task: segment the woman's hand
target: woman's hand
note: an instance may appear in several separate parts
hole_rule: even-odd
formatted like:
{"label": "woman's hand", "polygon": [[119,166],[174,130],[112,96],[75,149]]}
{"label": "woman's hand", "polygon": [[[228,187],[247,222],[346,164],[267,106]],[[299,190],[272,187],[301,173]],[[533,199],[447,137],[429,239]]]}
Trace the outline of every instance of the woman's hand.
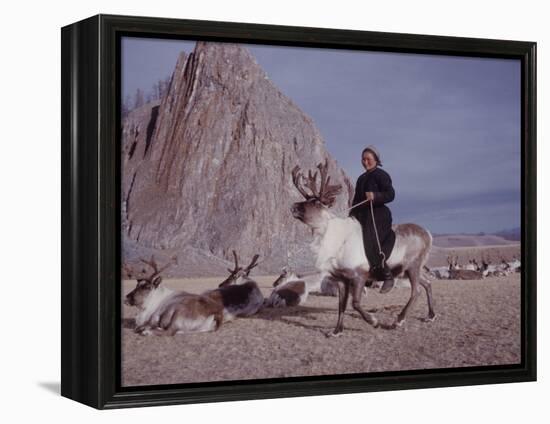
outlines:
{"label": "woman's hand", "polygon": [[365,192],[366,200],[367,200],[371,201],[374,200],[374,193],[372,192]]}

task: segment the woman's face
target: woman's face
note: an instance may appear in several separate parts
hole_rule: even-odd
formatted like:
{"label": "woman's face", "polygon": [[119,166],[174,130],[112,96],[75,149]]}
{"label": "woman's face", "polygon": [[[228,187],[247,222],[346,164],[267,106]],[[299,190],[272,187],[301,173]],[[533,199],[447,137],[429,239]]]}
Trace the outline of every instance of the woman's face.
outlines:
{"label": "woman's face", "polygon": [[368,151],[364,153],[363,152],[362,161],[363,165],[367,171],[375,168],[377,164],[377,162],[375,156],[372,152]]}

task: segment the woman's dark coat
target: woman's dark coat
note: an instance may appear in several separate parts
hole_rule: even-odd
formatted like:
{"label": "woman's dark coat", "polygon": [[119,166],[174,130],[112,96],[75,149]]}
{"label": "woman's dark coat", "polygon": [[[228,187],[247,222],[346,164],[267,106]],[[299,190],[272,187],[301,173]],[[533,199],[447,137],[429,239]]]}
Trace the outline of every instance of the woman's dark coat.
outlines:
{"label": "woman's dark coat", "polygon": [[[395,194],[390,175],[386,172],[378,167],[364,173],[358,178],[355,189],[355,193],[352,206],[358,204],[366,199],[366,192],[373,192],[374,195],[373,206],[374,217],[381,246],[386,258],[389,258],[395,242],[395,234],[391,228],[392,224],[392,215],[390,210],[385,204],[393,201]],[[361,224],[363,232],[363,238],[366,256],[372,268],[381,265],[381,258],[372,221],[370,206],[370,201],[351,210],[349,215],[356,218]]]}

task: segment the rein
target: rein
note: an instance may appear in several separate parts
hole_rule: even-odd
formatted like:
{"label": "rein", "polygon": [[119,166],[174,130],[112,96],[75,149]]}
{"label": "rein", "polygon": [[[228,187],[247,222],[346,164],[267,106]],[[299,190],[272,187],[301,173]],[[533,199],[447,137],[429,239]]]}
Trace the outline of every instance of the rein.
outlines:
{"label": "rein", "polygon": [[370,205],[370,209],[373,225],[375,232],[376,239],[379,250],[379,253],[382,258],[381,265],[383,267],[385,266],[385,262],[386,258],[384,252],[382,251],[380,242],[375,221],[373,209],[373,203],[371,200]]}

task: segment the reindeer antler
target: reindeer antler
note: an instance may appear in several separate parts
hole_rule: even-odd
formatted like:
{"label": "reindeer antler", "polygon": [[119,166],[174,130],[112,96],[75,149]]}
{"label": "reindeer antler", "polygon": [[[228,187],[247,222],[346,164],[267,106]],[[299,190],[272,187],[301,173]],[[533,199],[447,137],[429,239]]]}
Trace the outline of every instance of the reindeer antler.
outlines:
{"label": "reindeer antler", "polygon": [[329,184],[330,180],[330,176],[328,176],[328,159],[326,159],[324,164],[318,164],[317,168],[319,169],[321,176],[321,186],[319,192],[319,197],[320,201],[329,207],[333,205],[337,195],[339,194],[342,188],[341,184],[333,185]]}
{"label": "reindeer antler", "polygon": [[238,272],[238,271],[242,269],[238,264],[238,259],[237,254],[235,250],[232,250],[232,252],[234,259],[235,264],[235,268],[232,270],[228,268],[227,270],[232,274],[234,274]]}
{"label": "reindeer antler", "polygon": [[154,260],[154,255],[152,255],[150,260],[145,260],[147,259],[140,258],[140,261],[153,268],[155,274],[158,273],[158,266],[155,259]]}
{"label": "reindeer antler", "polygon": [[[301,171],[299,166],[295,166],[292,172],[292,179],[294,184],[298,190],[304,197],[307,201],[312,198],[316,198],[324,204],[329,207],[333,205],[336,197],[340,192],[342,188],[341,184],[334,185],[330,185],[330,176],[328,176],[328,158],[325,162],[317,165],[321,178],[320,186],[317,190],[317,178],[318,172],[313,173],[309,169],[307,181],[301,172]],[[311,191],[311,195],[307,192],[302,185],[301,180],[305,181],[304,185]]]}
{"label": "reindeer antler", "polygon": [[313,173],[310,169],[308,172],[308,177],[305,183],[305,185],[311,192],[313,196],[318,198],[319,197],[319,193],[317,190],[317,171]]}
{"label": "reindeer antler", "polygon": [[307,193],[302,186],[300,180],[305,179],[301,171],[300,167],[297,165],[293,168],[292,173],[292,179],[295,186],[305,199],[308,200],[316,196],[313,196]]}
{"label": "reindeer antler", "polygon": [[251,262],[244,270],[246,276],[248,276],[251,270],[258,265],[257,261],[260,255],[259,254],[255,254]]}
{"label": "reindeer antler", "polygon": [[176,262],[176,256],[173,256],[168,263],[167,263],[159,269],[153,254],[150,260],[148,261],[144,259],[140,259],[140,261],[148,265],[152,268],[154,272],[148,278],[149,280],[153,280],[156,276],[161,275],[159,274],[173,264],[173,262]]}
{"label": "reindeer antler", "polygon": [[223,281],[219,285],[219,287],[224,287],[228,285],[233,284],[239,277],[243,275],[248,276],[251,270],[258,265],[257,261],[259,257],[258,253],[254,256],[250,264],[244,269],[238,265],[238,257],[236,251],[232,250],[233,255],[235,263],[235,268],[232,270],[228,268],[230,275]]}
{"label": "reindeer antler", "polygon": [[130,278],[134,278],[134,273],[131,267],[125,262],[122,264],[122,268],[126,273],[126,275]]}

